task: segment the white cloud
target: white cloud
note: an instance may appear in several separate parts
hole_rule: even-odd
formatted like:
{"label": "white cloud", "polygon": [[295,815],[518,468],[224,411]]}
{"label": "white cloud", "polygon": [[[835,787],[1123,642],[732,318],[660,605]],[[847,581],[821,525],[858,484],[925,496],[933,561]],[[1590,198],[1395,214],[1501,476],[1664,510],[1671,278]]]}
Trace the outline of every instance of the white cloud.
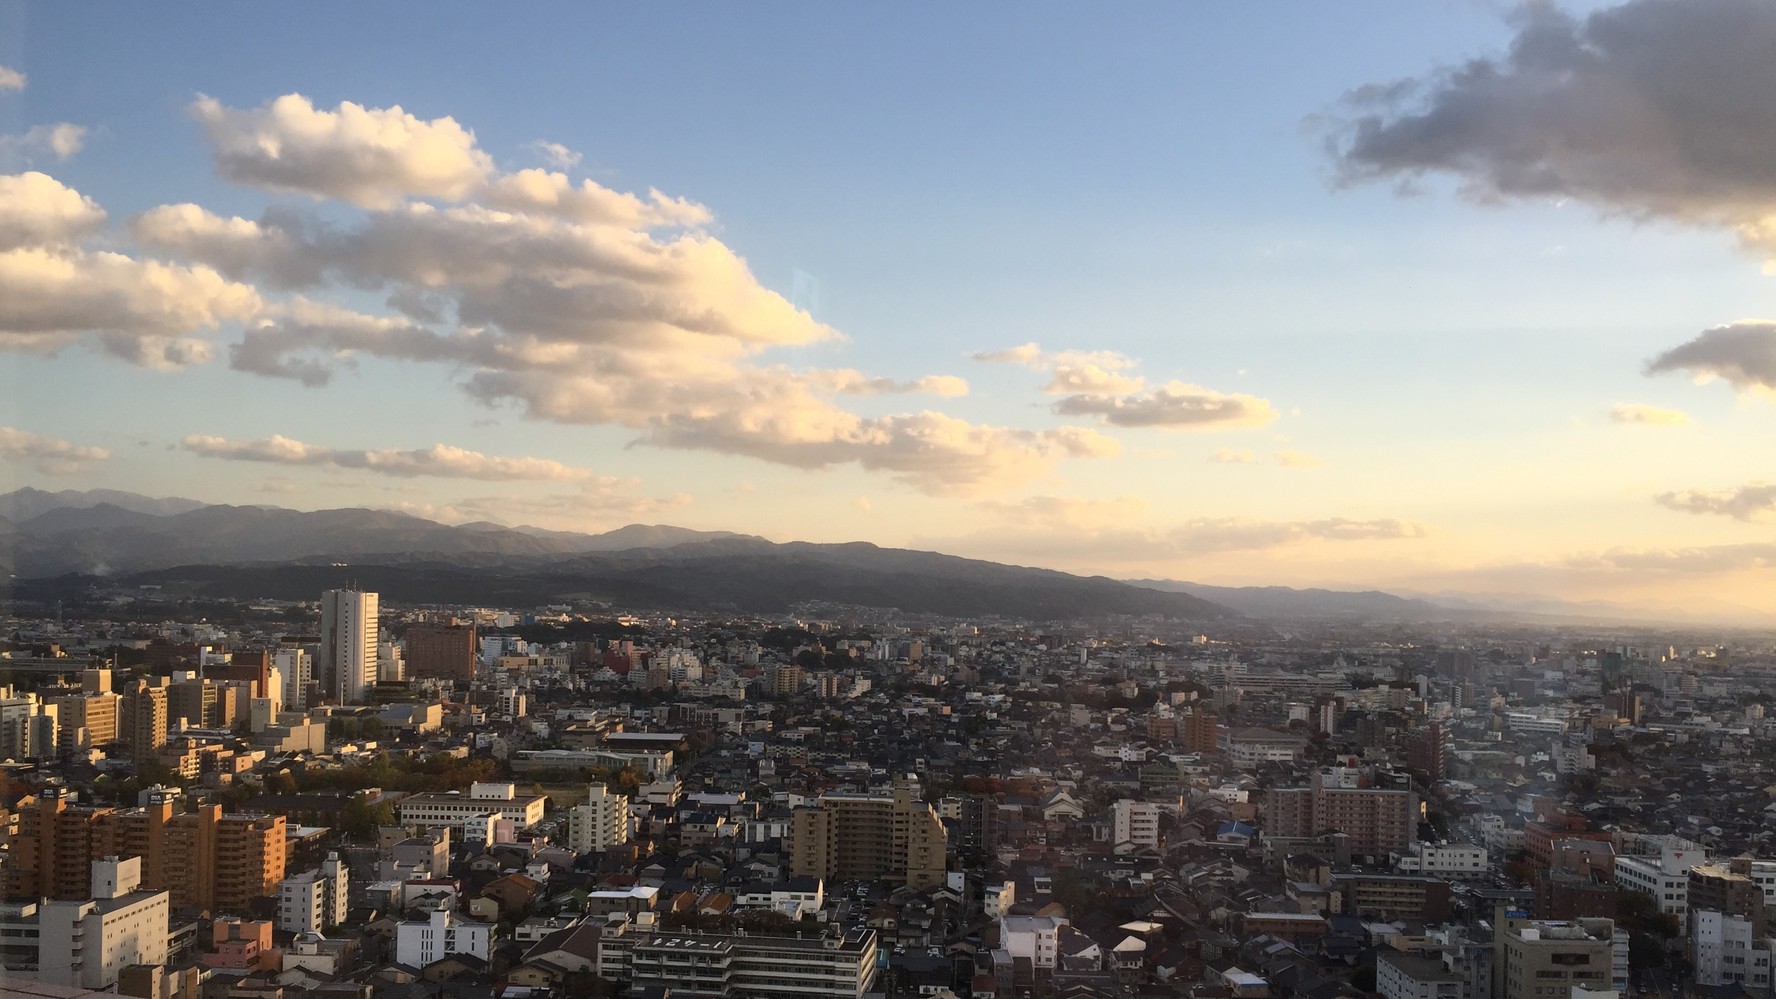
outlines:
{"label": "white cloud", "polygon": [[111,458],[111,453],[104,448],[76,445],[68,441],[10,427],[0,427],[0,460],[30,464],[42,473],[52,475],[70,475],[83,472],[93,463]]}
{"label": "white cloud", "polygon": [[0,176],[0,348],[52,354],[76,342],[87,342],[104,352],[143,366],[173,370],[212,358],[213,346],[199,334],[256,314],[262,302],[253,288],[226,280],[210,267],[180,265],[83,248],[80,244],[103,224],[106,215],[97,204],[42,172]]}
{"label": "white cloud", "polygon": [[87,129],[82,126],[66,123],[59,123],[52,125],[37,125],[20,134],[0,134],[0,165],[19,163],[32,163],[48,158],[60,161],[72,157],[83,148]]}
{"label": "white cloud", "polygon": [[1064,397],[1053,406],[1056,413],[1069,416],[1096,416],[1106,425],[1171,429],[1197,429],[1263,426],[1275,420],[1278,414],[1268,401],[1251,395],[1224,393],[1175,380],[1147,392],[1145,379],[1134,373],[1136,361],[1115,351],[1045,351],[1033,342],[1015,347],[972,354],[975,361],[1016,364],[1052,375],[1043,392]]}
{"label": "white cloud", "polygon": [[1322,467],[1325,463],[1320,457],[1303,452],[1288,450],[1275,452],[1274,457],[1278,464],[1287,468],[1309,468]]}
{"label": "white cloud", "polygon": [[576,168],[582,161],[582,154],[569,148],[561,143],[538,140],[528,146],[553,167],[564,170]]}
{"label": "white cloud", "polygon": [[95,202],[44,173],[32,171],[13,175],[0,175],[0,251],[24,247],[53,248],[70,248],[104,224],[107,215]]}
{"label": "white cloud", "polygon": [[497,457],[443,444],[421,449],[340,450],[309,444],[279,435],[252,441],[237,441],[215,436],[194,435],[184,438],[183,448],[196,454],[222,459],[290,465],[326,466],[362,470],[390,476],[406,478],[422,476],[496,481],[509,480],[557,481],[593,478],[592,471],[537,457]]}
{"label": "white cloud", "polygon": [[301,94],[287,94],[255,109],[232,109],[209,97],[200,95],[190,110],[206,131],[219,175],[232,182],[282,192],[337,199],[368,208],[388,208],[414,196],[460,200],[471,195],[493,171],[492,158],[476,147],[474,134],[449,117],[423,121],[399,107],[369,108],[347,101],[330,110],[318,109]]}
{"label": "white cloud", "polygon": [[1609,414],[1612,422],[1622,424],[1636,424],[1658,426],[1678,426],[1690,423],[1690,417],[1683,412],[1644,404],[1634,404],[1623,403],[1612,406]]}
{"label": "white cloud", "polygon": [[27,75],[22,72],[0,64],[0,92],[14,92],[24,90],[27,84]]}
{"label": "white cloud", "polygon": [[[223,175],[265,187],[347,200],[369,209],[355,217],[285,207],[254,220],[219,216],[197,205],[165,205],[134,218],[130,230],[144,245],[191,259],[228,276],[300,293],[264,307],[229,354],[234,368],[319,385],[361,357],[434,363],[465,372],[461,385],[472,397],[493,406],[514,404],[530,419],[629,427],[648,445],[715,450],[808,469],[853,462],[933,492],[978,492],[1029,483],[1066,458],[1114,455],[1117,443],[1083,427],[1032,430],[978,425],[933,410],[864,417],[839,404],[845,397],[920,394],[948,398],[966,394],[967,382],[953,375],[931,375],[904,382],[850,370],[791,370],[763,356],[774,349],[842,341],[841,335],[758,282],[741,256],[700,228],[712,219],[704,206],[653,192],[642,198],[541,169],[498,175],[469,132],[450,118],[423,121],[394,108],[316,109],[304,98],[292,95],[244,112],[202,98],[194,111],[207,125]],[[369,315],[323,299],[334,289],[382,295],[400,315]]]}

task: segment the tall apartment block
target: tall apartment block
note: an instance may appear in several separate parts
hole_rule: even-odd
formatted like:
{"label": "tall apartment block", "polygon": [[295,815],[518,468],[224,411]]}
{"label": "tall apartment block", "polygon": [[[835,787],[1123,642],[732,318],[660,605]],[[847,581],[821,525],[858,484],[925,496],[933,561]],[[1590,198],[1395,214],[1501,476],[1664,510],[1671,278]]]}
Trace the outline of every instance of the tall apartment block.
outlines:
{"label": "tall apartment block", "polygon": [[1419,809],[1415,794],[1407,787],[1385,787],[1379,775],[1368,769],[1333,767],[1314,773],[1308,787],[1271,789],[1266,796],[1266,835],[1280,838],[1311,837],[1332,831],[1346,834],[1353,854],[1375,856],[1404,851],[1414,841]]}
{"label": "tall apartment block", "polygon": [[415,679],[430,678],[467,682],[473,680],[479,652],[475,626],[471,624],[417,625],[408,628],[404,636],[405,654],[408,676]]}
{"label": "tall apartment block", "polygon": [[911,776],[895,780],[891,794],[826,794],[814,806],[797,809],[792,817],[790,852],[791,875],[825,878],[829,881],[855,879],[897,881],[920,889],[943,886],[946,875],[947,832],[933,807],[921,799],[919,781]]}
{"label": "tall apartment block", "polygon": [[376,683],[379,640],[378,593],[353,590],[326,590],[322,596],[321,640],[316,664],[324,694],[331,702],[344,704],[362,702],[366,689]]}
{"label": "tall apartment block", "polygon": [[148,681],[139,680],[124,690],[120,705],[119,738],[128,743],[136,761],[154,758],[168,742],[169,707],[167,686],[151,685]]}
{"label": "tall apartment block", "polygon": [[174,813],[177,791],[152,790],[147,806],[123,810],[73,805],[64,788],[49,787],[19,805],[19,832],[12,841],[11,860],[3,874],[6,895],[82,900],[93,896],[90,861],[107,857],[140,857],[144,887],[169,891],[174,908],[195,907],[216,911],[246,912],[252,898],[276,896],[285,872],[285,819],[282,815],[222,814],[220,806],[205,806],[192,813]]}
{"label": "tall apartment block", "polygon": [[602,782],[594,782],[589,787],[588,801],[570,809],[567,836],[569,848],[577,854],[605,850],[629,841],[630,803],[628,796],[610,791]]}

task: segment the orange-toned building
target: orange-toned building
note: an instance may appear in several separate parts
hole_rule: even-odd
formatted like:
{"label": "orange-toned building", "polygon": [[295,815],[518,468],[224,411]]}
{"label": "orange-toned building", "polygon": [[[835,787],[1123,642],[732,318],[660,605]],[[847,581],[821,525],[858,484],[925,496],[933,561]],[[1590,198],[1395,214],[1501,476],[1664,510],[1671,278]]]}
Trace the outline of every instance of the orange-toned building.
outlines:
{"label": "orange-toned building", "polygon": [[285,873],[285,819],[282,815],[222,814],[220,806],[210,805],[188,813],[174,813],[177,791],[152,791],[147,806],[123,810],[72,805],[63,788],[47,788],[36,798],[20,802],[20,829],[13,842],[3,884],[8,895],[78,900],[91,897],[90,861],[108,856],[142,857],[142,886],[169,891],[172,908],[197,908],[205,911],[244,912],[254,897],[275,897]]}

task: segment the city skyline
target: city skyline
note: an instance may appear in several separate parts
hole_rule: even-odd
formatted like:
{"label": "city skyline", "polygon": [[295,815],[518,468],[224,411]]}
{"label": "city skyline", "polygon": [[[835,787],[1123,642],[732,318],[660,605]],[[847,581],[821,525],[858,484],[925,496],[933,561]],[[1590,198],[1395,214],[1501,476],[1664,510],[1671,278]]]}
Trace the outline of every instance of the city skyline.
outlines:
{"label": "city skyline", "polygon": [[1755,461],[1776,380],[1765,231],[1776,175],[1758,155],[1776,75],[1757,61],[1776,14],[1750,3],[1633,2],[1499,10],[1480,4],[1303,9],[1284,27],[1211,10],[972,9],[924,19],[871,9],[630,10],[541,7],[509,32],[399,4],[366,13],[354,34],[320,11],[172,14],[0,5],[0,384],[0,469],[10,483],[318,509],[354,506],[594,532],[638,521],[822,542],[860,540],[1123,578],[1536,594],[1718,611],[1768,601],[1776,491]]}

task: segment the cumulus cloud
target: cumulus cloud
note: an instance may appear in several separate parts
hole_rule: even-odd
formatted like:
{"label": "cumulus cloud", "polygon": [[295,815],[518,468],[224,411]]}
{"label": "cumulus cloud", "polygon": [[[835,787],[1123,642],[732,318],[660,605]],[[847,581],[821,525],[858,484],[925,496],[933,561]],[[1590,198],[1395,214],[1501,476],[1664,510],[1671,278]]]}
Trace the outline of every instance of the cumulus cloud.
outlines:
{"label": "cumulus cloud", "polygon": [[[1038,431],[978,425],[933,410],[864,417],[839,404],[845,397],[914,394],[953,398],[968,392],[963,378],[936,374],[905,382],[849,370],[796,370],[768,362],[769,350],[841,341],[841,335],[758,282],[741,256],[701,228],[711,217],[704,206],[653,191],[638,197],[541,169],[499,175],[467,129],[450,119],[420,120],[396,108],[319,108],[292,94],[246,112],[201,98],[194,111],[208,126],[219,169],[232,180],[352,202],[366,210],[355,215],[285,206],[255,219],[221,216],[193,203],[162,206],[131,219],[130,231],[140,243],[224,274],[291,293],[261,309],[228,354],[235,369],[319,386],[361,358],[441,364],[464,374],[460,384],[471,397],[492,406],[514,405],[529,419],[629,427],[648,445],[721,451],[806,468],[853,462],[933,492],[981,492],[1030,482],[1062,459],[1116,454],[1116,442],[1079,426]],[[396,312],[377,316],[325,300],[333,290],[381,295]]]}
{"label": "cumulus cloud", "polygon": [[1448,66],[1426,76],[1354,90],[1326,119],[1331,128],[1329,143],[1342,183],[1387,180],[1406,182],[1431,173],[1458,178],[1466,196],[1479,201],[1574,198],[1612,214],[1731,229],[1760,253],[1776,250],[1776,65],[1768,57],[1776,43],[1776,8],[1759,0],[1631,0],[1578,18],[1549,3],[1524,4],[1517,16],[1515,37],[1506,53]]}
{"label": "cumulus cloud", "polygon": [[1609,415],[1612,422],[1622,424],[1637,424],[1657,426],[1677,426],[1689,423],[1691,417],[1680,411],[1643,404],[1620,403],[1611,407]]}
{"label": "cumulus cloud", "polygon": [[70,475],[83,472],[93,463],[110,459],[112,454],[104,448],[77,445],[65,440],[9,427],[0,427],[0,460],[31,465],[44,474],[55,475]]}
{"label": "cumulus cloud", "polygon": [[972,358],[981,362],[1015,364],[1051,374],[1043,392],[1063,396],[1054,406],[1056,414],[1071,416],[1095,416],[1108,426],[1195,429],[1264,426],[1279,415],[1268,401],[1251,395],[1225,393],[1174,380],[1147,392],[1145,380],[1134,372],[1136,361],[1114,351],[1046,351],[1034,342],[1010,348],[973,353]]}
{"label": "cumulus cloud", "polygon": [[319,109],[301,94],[287,94],[255,109],[228,108],[213,98],[201,95],[190,108],[211,143],[217,173],[232,182],[274,191],[337,199],[368,208],[389,208],[413,196],[459,200],[470,196],[493,171],[492,158],[477,147],[473,133],[449,117],[424,121],[397,106],[375,109],[344,101],[332,110]]}
{"label": "cumulus cloud", "polygon": [[1324,461],[1319,457],[1311,454],[1289,450],[1275,452],[1273,457],[1279,465],[1288,468],[1308,468],[1323,467]]}
{"label": "cumulus cloud", "polygon": [[208,266],[187,266],[86,248],[83,243],[103,225],[107,215],[96,203],[44,173],[30,172],[0,176],[0,348],[52,354],[75,342],[88,342],[105,353],[148,367],[172,369],[206,361],[214,354],[213,346],[200,334],[258,313],[262,303],[254,288],[228,280]]}
{"label": "cumulus cloud", "polygon": [[1670,509],[1691,513],[1727,516],[1742,521],[1768,521],[1776,511],[1776,484],[1756,482],[1729,490],[1713,492],[1689,490],[1663,493],[1654,497],[1655,502]]}
{"label": "cumulus cloud", "polygon": [[22,72],[0,64],[0,92],[11,92],[22,91],[27,86],[27,75]]}
{"label": "cumulus cloud", "polygon": [[237,441],[215,436],[193,435],[183,439],[183,447],[194,454],[221,459],[289,465],[327,466],[368,471],[390,476],[406,478],[422,476],[496,481],[509,480],[557,481],[593,478],[592,471],[537,457],[497,457],[443,444],[421,449],[340,450],[310,444],[278,435],[251,441]]}
{"label": "cumulus cloud", "polygon": [[1658,355],[1646,364],[1648,375],[1684,371],[1700,382],[1722,379],[1739,392],[1766,391],[1776,389],[1776,323],[1758,320],[1747,320],[1705,330],[1693,339]]}
{"label": "cumulus cloud", "polygon": [[1245,449],[1220,448],[1210,453],[1209,460],[1217,463],[1240,464],[1252,464],[1258,461],[1257,455],[1253,451]]}
{"label": "cumulus cloud", "polygon": [[46,159],[65,160],[75,155],[83,148],[87,131],[85,127],[68,123],[58,123],[51,125],[36,125],[19,134],[0,134],[0,164],[31,163]]}

